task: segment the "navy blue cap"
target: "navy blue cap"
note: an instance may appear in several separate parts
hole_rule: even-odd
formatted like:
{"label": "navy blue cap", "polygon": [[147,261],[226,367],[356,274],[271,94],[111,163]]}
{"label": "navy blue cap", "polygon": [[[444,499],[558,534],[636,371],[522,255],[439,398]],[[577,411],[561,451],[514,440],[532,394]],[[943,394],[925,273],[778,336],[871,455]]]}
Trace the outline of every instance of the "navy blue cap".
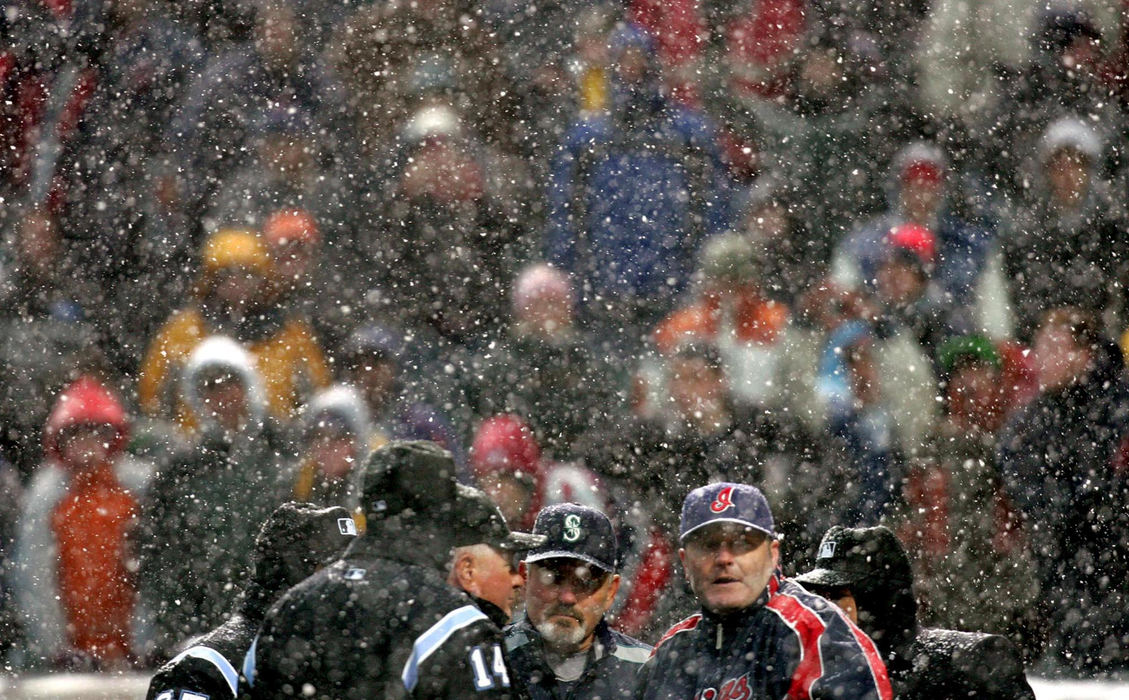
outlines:
{"label": "navy blue cap", "polygon": [[608,572],[616,572],[617,542],[613,526],[606,515],[595,509],[572,503],[551,505],[541,510],[537,517],[532,534],[545,536],[545,542],[531,550],[524,560],[529,563],[556,558],[578,559]]}
{"label": "navy blue cap", "polygon": [[779,538],[774,530],[774,521],[769,504],[760,490],[753,486],[723,482],[711,484],[694,490],[684,500],[681,514],[680,541],[684,541],[689,534],[705,526],[715,523],[737,523],[760,531],[774,539]]}

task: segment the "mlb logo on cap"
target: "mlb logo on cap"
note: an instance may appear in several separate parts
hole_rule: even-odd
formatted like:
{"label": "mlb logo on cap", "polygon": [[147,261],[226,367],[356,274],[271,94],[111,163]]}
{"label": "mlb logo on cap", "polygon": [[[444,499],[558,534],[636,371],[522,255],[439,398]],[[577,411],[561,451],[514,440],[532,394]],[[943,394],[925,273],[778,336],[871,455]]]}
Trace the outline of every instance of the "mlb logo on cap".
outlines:
{"label": "mlb logo on cap", "polygon": [[715,483],[694,490],[685,499],[681,515],[680,540],[684,540],[691,533],[707,525],[723,522],[737,523],[760,531],[774,539],[778,537],[774,531],[774,522],[769,505],[763,494],[753,486],[729,483]]}
{"label": "mlb logo on cap", "polygon": [[357,536],[358,532],[356,524],[352,517],[347,518],[339,518],[337,522],[339,531],[342,535],[353,536]]}

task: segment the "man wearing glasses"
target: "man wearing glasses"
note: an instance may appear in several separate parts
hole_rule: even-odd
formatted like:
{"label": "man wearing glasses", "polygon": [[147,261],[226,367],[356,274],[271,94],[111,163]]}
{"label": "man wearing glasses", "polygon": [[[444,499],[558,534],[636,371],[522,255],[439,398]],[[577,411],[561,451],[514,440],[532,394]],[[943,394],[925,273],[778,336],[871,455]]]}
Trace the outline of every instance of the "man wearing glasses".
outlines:
{"label": "man wearing glasses", "polygon": [[520,568],[526,579],[525,596],[525,616],[505,630],[505,644],[516,690],[533,700],[625,700],[633,696],[639,668],[650,655],[651,647],[611,629],[604,618],[619,589],[620,578],[616,571],[617,542],[611,522],[602,512],[567,502],[543,509],[536,519],[533,534],[544,536],[546,541],[530,551]]}
{"label": "man wearing glasses", "polygon": [[760,490],[743,484],[715,483],[692,491],[684,501],[681,515],[679,556],[702,611],[673,626],[660,641],[643,670],[638,696],[642,700],[758,700],[762,698],[888,700],[893,697],[886,669],[874,644],[834,605],[782,577],[779,570],[779,543],[769,505]]}

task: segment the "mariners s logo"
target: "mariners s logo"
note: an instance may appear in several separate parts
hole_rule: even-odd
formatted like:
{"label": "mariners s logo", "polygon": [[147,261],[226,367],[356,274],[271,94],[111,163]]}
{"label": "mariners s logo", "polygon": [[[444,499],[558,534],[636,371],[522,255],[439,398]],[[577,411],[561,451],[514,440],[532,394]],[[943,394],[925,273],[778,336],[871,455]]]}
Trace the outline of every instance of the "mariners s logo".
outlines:
{"label": "mariners s logo", "polygon": [[579,516],[574,514],[568,514],[564,520],[564,539],[569,542],[576,542],[581,537],[581,520]]}
{"label": "mariners s logo", "polygon": [[729,486],[719,491],[715,499],[710,505],[711,511],[715,513],[721,513],[734,506],[732,498],[733,487]]}

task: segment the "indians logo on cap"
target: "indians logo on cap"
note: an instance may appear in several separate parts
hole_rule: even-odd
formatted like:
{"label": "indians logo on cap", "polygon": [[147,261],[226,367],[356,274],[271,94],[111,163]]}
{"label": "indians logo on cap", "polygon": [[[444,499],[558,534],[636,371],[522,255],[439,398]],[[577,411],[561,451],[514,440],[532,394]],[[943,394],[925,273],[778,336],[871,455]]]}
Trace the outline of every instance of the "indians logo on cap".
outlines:
{"label": "indians logo on cap", "polygon": [[714,513],[721,513],[734,506],[732,496],[733,486],[727,486],[719,491],[715,499],[710,505],[710,510]]}

